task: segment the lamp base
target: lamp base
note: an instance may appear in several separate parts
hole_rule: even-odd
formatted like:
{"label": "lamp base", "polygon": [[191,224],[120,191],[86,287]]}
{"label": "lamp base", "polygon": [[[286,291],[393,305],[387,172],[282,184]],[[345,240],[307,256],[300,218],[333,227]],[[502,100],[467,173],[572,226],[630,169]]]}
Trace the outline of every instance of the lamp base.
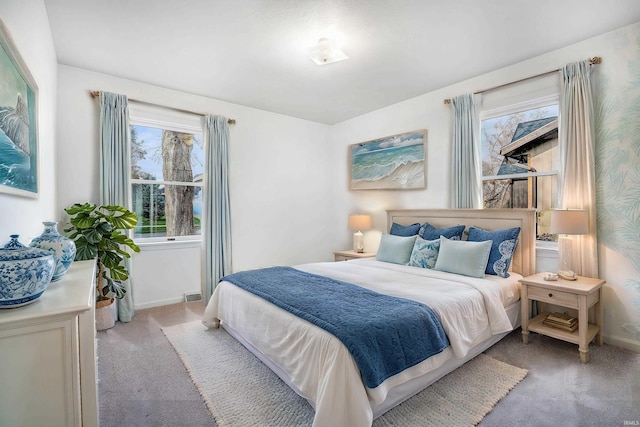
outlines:
{"label": "lamp base", "polygon": [[575,274],[569,274],[573,273],[572,268],[573,263],[572,260],[572,238],[568,236],[561,236],[558,238],[559,258],[559,265],[558,270],[568,277],[575,276]]}
{"label": "lamp base", "polygon": [[353,250],[357,253],[364,253],[363,233],[359,231],[358,231],[354,233],[353,238]]}

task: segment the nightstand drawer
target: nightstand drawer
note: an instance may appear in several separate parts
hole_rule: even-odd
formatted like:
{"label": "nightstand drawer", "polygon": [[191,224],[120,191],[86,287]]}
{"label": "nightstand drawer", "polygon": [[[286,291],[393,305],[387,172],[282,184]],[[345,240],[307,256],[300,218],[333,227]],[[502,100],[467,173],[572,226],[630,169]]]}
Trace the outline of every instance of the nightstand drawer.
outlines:
{"label": "nightstand drawer", "polygon": [[570,308],[578,308],[578,294],[548,289],[539,288],[530,285],[528,288],[528,294],[529,298],[543,302],[559,305]]}
{"label": "nightstand drawer", "polygon": [[376,253],[368,252],[356,252],[352,250],[345,251],[338,251],[334,252],[334,261],[347,261],[355,259],[368,258],[374,258],[376,255]]}

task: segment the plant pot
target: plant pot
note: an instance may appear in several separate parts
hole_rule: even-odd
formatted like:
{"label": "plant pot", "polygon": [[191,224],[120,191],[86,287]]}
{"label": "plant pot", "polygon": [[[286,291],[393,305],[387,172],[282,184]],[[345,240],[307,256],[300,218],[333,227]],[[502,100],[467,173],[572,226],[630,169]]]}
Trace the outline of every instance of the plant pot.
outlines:
{"label": "plant pot", "polygon": [[115,324],[116,318],[117,317],[115,300],[113,299],[101,300],[97,301],[96,304],[95,316],[96,330],[100,331],[112,328]]}

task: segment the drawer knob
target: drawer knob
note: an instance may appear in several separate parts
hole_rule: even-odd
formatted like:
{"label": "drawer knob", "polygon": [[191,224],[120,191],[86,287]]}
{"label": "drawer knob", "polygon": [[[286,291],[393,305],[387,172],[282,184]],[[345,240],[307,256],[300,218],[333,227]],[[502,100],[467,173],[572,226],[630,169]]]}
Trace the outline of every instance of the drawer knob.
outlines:
{"label": "drawer knob", "polygon": [[551,297],[554,295],[551,293],[549,293],[548,296]]}

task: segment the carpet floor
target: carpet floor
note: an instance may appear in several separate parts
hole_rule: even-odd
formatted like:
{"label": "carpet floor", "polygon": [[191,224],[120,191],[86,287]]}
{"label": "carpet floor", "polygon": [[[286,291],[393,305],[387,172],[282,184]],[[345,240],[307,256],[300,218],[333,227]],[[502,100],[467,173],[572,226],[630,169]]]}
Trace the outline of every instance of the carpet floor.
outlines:
{"label": "carpet floor", "polygon": [[[484,353],[490,357],[528,370],[528,376],[495,406],[478,425],[479,427],[508,426],[607,426],[640,425],[640,354],[606,344],[602,346],[590,345],[590,361],[587,365],[580,364],[577,345],[532,333],[527,346],[522,343],[519,328]],[[182,362],[162,332],[163,328],[200,319],[204,310],[203,302],[191,302],[140,310],[130,323],[117,323],[113,329],[98,332],[99,405],[101,426],[176,426],[216,426],[213,418]]]}
{"label": "carpet floor", "polygon": [[[289,388],[280,378],[225,331],[221,329],[207,331],[199,321],[173,326],[162,329],[182,360],[219,426],[235,427],[252,426],[310,426],[313,421],[313,410],[307,402]],[[484,355],[480,355],[418,394],[374,421],[374,427],[391,426],[401,427],[426,426],[472,426],[478,424],[497,402],[527,375],[527,371]]]}

